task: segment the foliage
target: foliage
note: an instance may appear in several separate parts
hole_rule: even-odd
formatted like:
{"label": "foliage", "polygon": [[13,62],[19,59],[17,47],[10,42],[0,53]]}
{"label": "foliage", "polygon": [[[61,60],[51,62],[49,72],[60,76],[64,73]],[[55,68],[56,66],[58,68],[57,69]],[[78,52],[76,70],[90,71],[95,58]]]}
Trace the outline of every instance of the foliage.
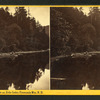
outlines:
{"label": "foliage", "polygon": [[[15,8],[15,12],[13,16],[10,12],[9,14],[9,9],[7,6],[4,10],[4,8],[0,8],[0,52],[6,52],[17,51],[21,51],[25,50],[23,51],[33,50],[48,49],[48,46],[46,45],[49,45],[48,41],[49,37],[46,35],[45,31],[43,31],[44,28],[43,27],[38,21],[37,23],[34,17],[30,17],[30,13],[28,8],[28,12],[24,7],[17,7]],[[44,39],[44,42],[41,42],[40,39],[40,34],[43,41]],[[34,45],[37,45],[36,39],[39,42],[37,47]]]}
{"label": "foliage", "polygon": [[88,15],[86,15],[83,13],[83,9],[81,6],[80,8],[74,7],[55,7],[51,8],[51,26],[51,55],[53,56],[69,54],[72,52],[82,52],[87,51],[100,50],[97,48],[100,48],[99,44],[100,38],[100,27],[99,29],[100,23],[100,11],[98,7],[90,7],[90,11]]}

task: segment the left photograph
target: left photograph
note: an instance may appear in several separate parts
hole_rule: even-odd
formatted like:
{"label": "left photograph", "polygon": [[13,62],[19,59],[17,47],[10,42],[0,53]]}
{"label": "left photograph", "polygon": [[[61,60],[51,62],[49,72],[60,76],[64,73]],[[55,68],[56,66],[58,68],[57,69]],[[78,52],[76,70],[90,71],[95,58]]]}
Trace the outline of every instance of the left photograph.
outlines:
{"label": "left photograph", "polygon": [[50,52],[49,43],[50,34],[49,36],[50,15],[50,8],[48,7],[15,7],[10,6],[6,7],[0,7],[0,90],[49,90],[50,88],[50,78],[49,59]]}

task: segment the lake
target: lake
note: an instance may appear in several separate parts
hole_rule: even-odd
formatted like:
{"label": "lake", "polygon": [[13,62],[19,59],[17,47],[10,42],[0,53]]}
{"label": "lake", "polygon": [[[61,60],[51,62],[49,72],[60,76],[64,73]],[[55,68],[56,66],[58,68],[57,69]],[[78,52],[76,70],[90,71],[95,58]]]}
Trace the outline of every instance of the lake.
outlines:
{"label": "lake", "polygon": [[[38,81],[36,79],[34,83],[32,83],[26,84],[26,90],[49,90],[50,88],[49,89],[50,85],[50,70],[49,69],[45,69],[44,73],[42,70],[42,75]],[[8,87],[8,90],[16,90],[13,83],[12,82],[11,86]]]}
{"label": "lake", "polygon": [[51,63],[51,89],[59,89],[78,90],[85,89],[86,86],[88,90],[89,89],[93,89],[98,90],[100,89],[100,54],[98,53],[99,54],[94,54],[90,56],[90,55],[81,56],[77,56],[73,57],[72,56],[64,57],[60,59],[56,60],[52,62]]}
{"label": "lake", "polygon": [[[49,85],[48,79],[46,82],[44,79],[45,78],[49,77],[50,76],[49,73],[50,72],[49,69],[49,52],[47,51],[45,52],[29,53],[21,54],[15,57],[10,57],[12,56],[0,58],[0,89],[2,90],[6,90],[10,87],[12,87],[16,89],[17,90],[22,89],[20,90],[24,90],[26,89],[26,85],[30,83],[34,84],[38,83],[42,86],[43,80],[45,81],[44,82],[46,86],[41,87],[37,87],[36,85],[32,86],[34,85],[27,86],[27,89],[31,89],[35,88],[36,89],[40,88],[44,89],[43,88],[47,89],[50,88],[46,85]],[[30,88],[31,87],[33,88]]]}

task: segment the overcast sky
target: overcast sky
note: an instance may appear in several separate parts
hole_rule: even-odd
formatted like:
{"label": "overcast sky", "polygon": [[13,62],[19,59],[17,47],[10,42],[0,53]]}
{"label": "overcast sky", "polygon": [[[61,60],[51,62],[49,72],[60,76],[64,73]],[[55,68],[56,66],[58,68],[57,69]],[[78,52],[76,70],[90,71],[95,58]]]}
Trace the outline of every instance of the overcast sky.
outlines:
{"label": "overcast sky", "polygon": [[[48,7],[26,7],[25,7],[27,11],[28,9],[29,8],[30,9],[30,13],[33,18],[34,16],[37,22],[38,20],[40,24],[44,26],[49,25],[50,25],[50,8]],[[89,11],[89,7],[83,7],[83,10],[84,14],[88,15]],[[13,14],[14,12],[15,14],[15,7],[9,7],[9,12]],[[77,8],[79,8],[78,6]],[[4,8],[5,8],[5,7],[4,6]]]}
{"label": "overcast sky", "polygon": [[87,16],[89,12],[89,7],[83,7],[83,11]]}
{"label": "overcast sky", "polygon": [[[29,7],[31,16],[34,17],[35,17],[36,21],[39,21],[40,24],[44,26],[51,24],[50,23],[50,10],[49,12],[50,8],[48,7]],[[9,12],[13,14],[14,12],[15,14],[15,7],[9,7]],[[28,7],[24,7],[26,8],[27,11],[28,9]]]}
{"label": "overcast sky", "polygon": [[[83,9],[84,14],[88,15],[90,7],[82,7]],[[81,7],[76,7],[79,8]]]}

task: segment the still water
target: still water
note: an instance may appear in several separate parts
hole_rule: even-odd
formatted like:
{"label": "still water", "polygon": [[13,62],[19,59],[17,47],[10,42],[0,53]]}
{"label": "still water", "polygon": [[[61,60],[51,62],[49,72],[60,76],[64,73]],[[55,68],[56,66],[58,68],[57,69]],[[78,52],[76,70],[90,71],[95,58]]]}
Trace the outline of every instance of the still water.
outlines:
{"label": "still water", "polygon": [[84,56],[82,57],[78,56],[80,57],[72,58],[71,56],[62,58],[51,63],[51,89],[67,89],[74,90],[72,89],[79,90],[83,90],[81,89],[86,90],[87,88],[87,90],[91,89],[100,90],[100,54],[94,54],[96,55],[88,56],[88,58]]}
{"label": "still water", "polygon": [[[48,65],[49,61],[49,53],[48,51],[46,52],[29,54],[25,54],[19,55],[18,56],[14,58],[8,57],[0,58],[0,89],[3,90],[11,89],[12,86],[13,90],[15,88],[17,90],[22,89],[20,90],[30,89],[34,89],[32,88],[36,89],[41,88],[49,89],[49,82],[48,82],[49,78],[48,79],[46,82],[45,79],[45,78],[49,77],[49,64]],[[41,87],[37,87],[37,85],[39,86]],[[30,85],[28,84],[31,83]],[[27,84],[27,89],[26,87]],[[44,85],[46,86],[43,86]]]}
{"label": "still water", "polygon": [[[50,79],[50,70],[49,69],[45,69],[44,73],[42,70],[42,75],[38,81],[36,79],[34,83],[32,83],[26,84],[26,90],[49,90],[50,82],[49,83]],[[12,85],[8,87],[8,90],[15,90],[14,84],[12,82]]]}

